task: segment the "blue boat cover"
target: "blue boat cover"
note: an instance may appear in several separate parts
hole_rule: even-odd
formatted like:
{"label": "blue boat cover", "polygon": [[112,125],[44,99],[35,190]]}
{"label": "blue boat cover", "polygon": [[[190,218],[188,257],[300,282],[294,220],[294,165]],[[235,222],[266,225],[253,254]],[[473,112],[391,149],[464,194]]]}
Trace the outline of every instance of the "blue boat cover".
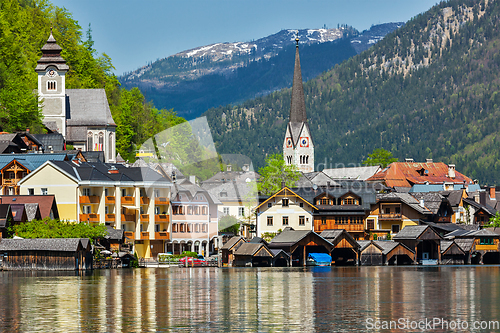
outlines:
{"label": "blue boat cover", "polygon": [[325,253],[310,253],[308,257],[319,263],[320,262],[330,262],[332,261],[331,256]]}

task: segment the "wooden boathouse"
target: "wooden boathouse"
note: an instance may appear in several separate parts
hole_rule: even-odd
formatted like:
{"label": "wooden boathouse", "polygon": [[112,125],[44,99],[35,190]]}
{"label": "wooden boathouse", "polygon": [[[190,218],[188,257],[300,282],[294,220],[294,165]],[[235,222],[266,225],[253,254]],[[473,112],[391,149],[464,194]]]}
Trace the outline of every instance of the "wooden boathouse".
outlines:
{"label": "wooden boathouse", "polygon": [[376,241],[373,240],[369,241],[357,241],[360,245],[360,265],[368,266],[371,265],[397,265],[410,264],[414,262],[415,254],[413,251],[403,244],[393,241]]}
{"label": "wooden boathouse", "polygon": [[3,263],[2,268],[5,270],[85,270],[92,269],[92,255],[90,243],[88,239],[71,238],[56,238],[52,239],[2,239],[0,242],[0,253],[3,257]]}
{"label": "wooden boathouse", "polygon": [[350,233],[343,229],[328,229],[321,232],[321,237],[330,242],[334,247],[331,253],[332,259],[332,264],[337,265],[356,265],[358,262],[358,258],[360,245],[356,241]]}

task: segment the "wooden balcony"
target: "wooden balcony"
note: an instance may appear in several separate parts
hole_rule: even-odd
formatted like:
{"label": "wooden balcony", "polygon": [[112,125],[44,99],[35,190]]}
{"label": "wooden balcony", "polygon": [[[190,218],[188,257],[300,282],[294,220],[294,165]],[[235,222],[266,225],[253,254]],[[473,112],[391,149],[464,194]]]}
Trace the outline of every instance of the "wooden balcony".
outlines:
{"label": "wooden balcony", "polygon": [[155,222],[158,223],[165,222],[169,222],[169,215],[165,214],[157,214],[159,215],[155,215]]}
{"label": "wooden balcony", "polygon": [[106,196],[105,199],[105,204],[115,204],[115,197],[113,196]]}
{"label": "wooden balcony", "polygon": [[140,217],[140,221],[143,222],[149,222],[149,214],[141,214]]}
{"label": "wooden balcony", "polygon": [[165,239],[168,240],[169,238],[169,233],[167,232],[155,232],[155,239],[157,240],[161,239]]}
{"label": "wooden balcony", "polygon": [[121,221],[124,222],[135,222],[136,220],[135,214],[121,214]]}
{"label": "wooden balcony", "polygon": [[80,204],[98,204],[100,200],[101,199],[97,196],[80,196],[79,201]]}
{"label": "wooden balcony", "polygon": [[147,197],[145,197],[141,196],[140,199],[140,204],[143,205],[149,205],[150,201],[151,200]]}
{"label": "wooden balcony", "polygon": [[100,219],[99,214],[80,214],[80,222],[100,222]]}
{"label": "wooden balcony", "polygon": [[105,222],[115,222],[116,216],[115,218],[115,214],[105,214]]}
{"label": "wooden balcony", "polygon": [[155,198],[155,205],[169,205],[169,199],[165,197],[159,197]]}
{"label": "wooden balcony", "polygon": [[9,179],[3,178],[2,180],[2,184],[5,185],[17,185],[17,182],[21,179]]}
{"label": "wooden balcony", "polygon": [[135,233],[131,231],[124,231],[124,236],[130,239],[135,239]]}
{"label": "wooden balcony", "polygon": [[135,198],[131,196],[124,196],[126,197],[121,197],[121,203],[122,205],[126,204],[129,205],[134,205],[135,203]]}
{"label": "wooden balcony", "polygon": [[379,219],[384,220],[401,220],[402,216],[402,214],[400,213],[391,213],[387,214],[379,214]]}
{"label": "wooden balcony", "polygon": [[477,244],[475,247],[476,250],[479,251],[497,251],[498,249],[498,245],[492,244],[494,245],[485,245]]}
{"label": "wooden balcony", "polygon": [[148,240],[149,238],[149,232],[141,232],[140,239],[143,240],[143,239]]}

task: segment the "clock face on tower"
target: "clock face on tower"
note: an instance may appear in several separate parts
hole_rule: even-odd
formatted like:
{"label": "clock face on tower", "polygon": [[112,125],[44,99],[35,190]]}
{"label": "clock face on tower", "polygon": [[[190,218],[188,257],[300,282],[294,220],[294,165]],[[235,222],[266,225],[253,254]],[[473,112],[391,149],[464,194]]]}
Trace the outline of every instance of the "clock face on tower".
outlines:
{"label": "clock face on tower", "polygon": [[305,137],[301,137],[300,140],[300,146],[303,147],[309,147],[309,138]]}
{"label": "clock face on tower", "polygon": [[291,148],[292,146],[292,139],[290,138],[286,138],[286,146],[287,148]]}
{"label": "clock face on tower", "polygon": [[53,69],[50,69],[47,73],[47,74],[49,77],[53,77],[57,74],[56,73]]}

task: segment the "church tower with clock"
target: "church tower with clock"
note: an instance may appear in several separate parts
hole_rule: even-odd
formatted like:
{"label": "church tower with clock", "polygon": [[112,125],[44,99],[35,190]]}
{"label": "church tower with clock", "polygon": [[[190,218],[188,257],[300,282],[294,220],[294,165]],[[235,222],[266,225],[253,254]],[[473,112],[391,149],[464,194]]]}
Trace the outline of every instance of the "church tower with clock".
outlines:
{"label": "church tower with clock", "polygon": [[283,145],[283,154],[286,165],[296,165],[299,171],[305,173],[314,172],[314,146],[309,126],[307,120],[304,95],[299,54],[299,40],[297,36],[296,41],[295,63],[289,122],[287,125],[284,144]]}
{"label": "church tower with clock", "polygon": [[35,70],[38,75],[38,93],[43,105],[44,115],[44,123],[49,127],[66,137],[66,102],[65,79],[65,75],[68,71],[69,67],[61,55],[62,48],[56,42],[51,32],[46,44],[42,47],[42,57],[38,60],[37,65]]}

